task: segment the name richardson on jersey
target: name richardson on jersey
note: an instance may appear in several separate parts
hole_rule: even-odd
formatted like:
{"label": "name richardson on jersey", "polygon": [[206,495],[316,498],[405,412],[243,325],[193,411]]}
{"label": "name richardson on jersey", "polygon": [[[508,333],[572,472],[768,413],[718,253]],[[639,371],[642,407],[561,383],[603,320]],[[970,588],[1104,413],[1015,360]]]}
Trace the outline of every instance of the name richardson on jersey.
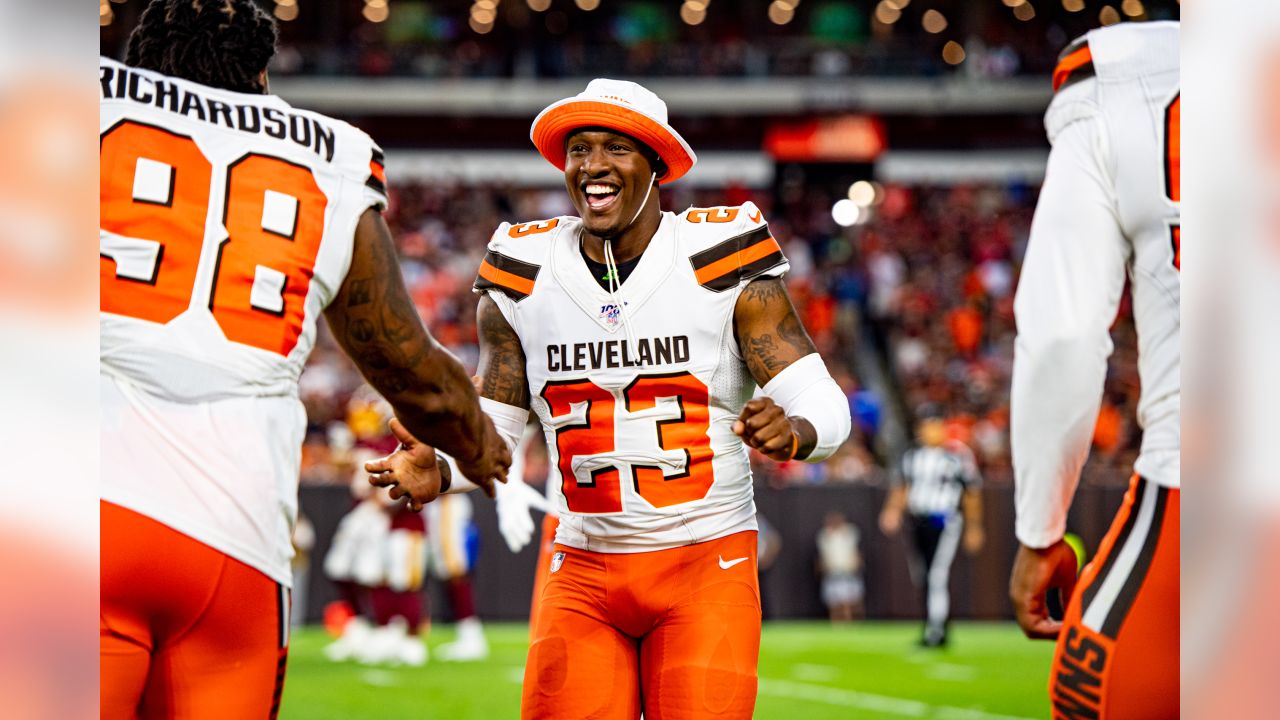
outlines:
{"label": "name richardson on jersey", "polygon": [[685,335],[656,338],[641,338],[636,341],[634,353],[626,341],[621,339],[567,344],[552,344],[546,346],[548,371],[553,372],[581,371],[611,368],[624,368],[685,363],[689,361],[689,338]]}
{"label": "name richardson on jersey", "polygon": [[254,104],[231,104],[203,96],[175,83],[164,80],[156,80],[144,74],[107,66],[99,68],[102,98],[128,100],[235,130],[266,135],[278,139],[287,139],[311,151],[330,162],[334,158],[336,137],[335,131],[312,117]]}

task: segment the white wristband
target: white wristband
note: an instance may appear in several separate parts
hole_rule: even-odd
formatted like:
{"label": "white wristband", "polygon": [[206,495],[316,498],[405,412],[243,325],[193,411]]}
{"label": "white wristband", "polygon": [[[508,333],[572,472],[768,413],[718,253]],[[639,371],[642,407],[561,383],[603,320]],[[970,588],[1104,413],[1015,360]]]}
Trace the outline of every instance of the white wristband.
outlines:
{"label": "white wristband", "polygon": [[[481,397],[479,406],[490,418],[499,434],[506,443],[510,451],[514,453],[524,432],[524,428],[528,421],[529,410]],[[448,465],[452,476],[451,485],[446,494],[469,492],[478,487],[460,472],[453,458],[447,454],[437,450],[438,457],[443,458]]]}
{"label": "white wristband", "polygon": [[831,456],[847,439],[851,429],[851,417],[848,399],[829,373],[819,354],[812,353],[787,366],[762,388],[763,394],[773,399],[787,415],[806,419],[814,428],[817,435],[817,444],[811,453],[805,458],[805,462],[819,462]]}

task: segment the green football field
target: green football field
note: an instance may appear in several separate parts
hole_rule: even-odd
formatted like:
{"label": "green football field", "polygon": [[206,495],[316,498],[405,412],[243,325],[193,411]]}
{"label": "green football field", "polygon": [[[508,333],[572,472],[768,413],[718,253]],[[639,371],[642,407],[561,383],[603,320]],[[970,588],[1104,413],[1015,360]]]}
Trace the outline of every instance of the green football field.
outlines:
{"label": "green football field", "polygon": [[[756,717],[813,720],[832,718],[923,718],[937,720],[1003,720],[1048,717],[1045,689],[1052,644],[1027,642],[1012,623],[960,623],[953,626],[951,647],[938,651],[917,649],[918,625],[902,623],[858,623],[836,628],[821,622],[777,622],[766,624],[763,635]],[[451,720],[517,718],[528,628],[522,624],[488,624],[485,629],[493,652],[486,662],[459,664],[431,661],[423,668],[368,668],[354,663],[334,664],[324,659],[320,650],[329,640],[322,630],[309,628],[294,633],[281,715],[286,720],[342,720],[412,718]],[[433,647],[453,639],[452,627],[436,625],[427,641]]]}

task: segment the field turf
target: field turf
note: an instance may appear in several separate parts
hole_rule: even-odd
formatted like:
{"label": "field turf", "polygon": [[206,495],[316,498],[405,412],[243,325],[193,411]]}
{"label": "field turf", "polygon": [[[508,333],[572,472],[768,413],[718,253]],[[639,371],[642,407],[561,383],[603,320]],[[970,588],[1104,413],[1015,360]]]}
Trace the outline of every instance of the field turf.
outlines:
{"label": "field turf", "polygon": [[[778,622],[766,624],[763,635],[756,717],[792,720],[824,720],[828,718],[923,718],[933,720],[1004,720],[1048,717],[1045,689],[1052,644],[1027,642],[1012,623],[959,623],[953,626],[951,647],[939,651],[916,648],[919,626],[909,623],[857,623],[837,628],[821,622]],[[320,649],[330,640],[321,629],[307,628],[294,633],[281,714],[283,720],[346,720],[410,718],[429,720],[492,720],[518,717],[522,671],[527,645],[527,626],[520,624],[488,624],[485,629],[493,652],[486,662],[460,664],[432,661],[422,668],[367,668],[354,663],[334,664],[324,659]],[[450,626],[436,626],[427,640],[431,648],[453,639]]]}

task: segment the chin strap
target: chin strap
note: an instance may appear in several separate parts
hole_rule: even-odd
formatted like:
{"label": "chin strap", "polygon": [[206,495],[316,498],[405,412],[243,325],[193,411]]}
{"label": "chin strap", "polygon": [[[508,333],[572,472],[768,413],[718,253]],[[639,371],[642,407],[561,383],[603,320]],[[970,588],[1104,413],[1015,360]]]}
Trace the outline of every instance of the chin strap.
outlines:
{"label": "chin strap", "polygon": [[[638,346],[633,329],[629,322],[625,304],[620,295],[620,279],[616,261],[612,249],[612,239],[605,239],[603,243],[604,256],[609,280],[609,290],[610,298],[619,312],[620,318],[631,359],[638,359]],[[646,205],[656,180],[656,171],[651,176],[646,193],[633,217],[623,229],[624,232],[636,221]]]}

